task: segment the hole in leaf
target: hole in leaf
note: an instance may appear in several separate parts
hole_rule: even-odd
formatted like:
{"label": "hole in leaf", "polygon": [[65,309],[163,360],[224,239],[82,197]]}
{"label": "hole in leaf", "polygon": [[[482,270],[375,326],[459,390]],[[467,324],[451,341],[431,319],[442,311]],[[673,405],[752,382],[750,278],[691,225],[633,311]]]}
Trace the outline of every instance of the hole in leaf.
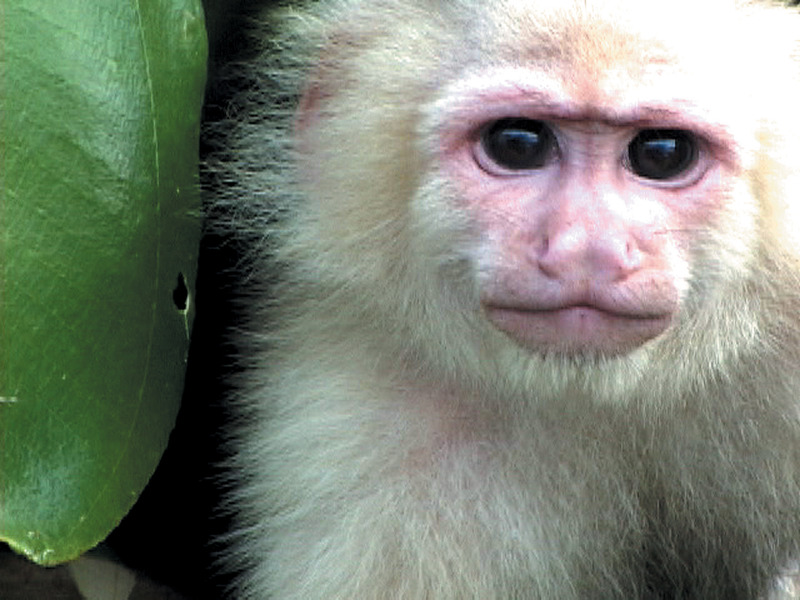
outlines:
{"label": "hole in leaf", "polygon": [[174,305],[179,311],[183,311],[187,310],[189,293],[183,273],[179,273],[177,279],[177,284],[172,293],[172,297]]}

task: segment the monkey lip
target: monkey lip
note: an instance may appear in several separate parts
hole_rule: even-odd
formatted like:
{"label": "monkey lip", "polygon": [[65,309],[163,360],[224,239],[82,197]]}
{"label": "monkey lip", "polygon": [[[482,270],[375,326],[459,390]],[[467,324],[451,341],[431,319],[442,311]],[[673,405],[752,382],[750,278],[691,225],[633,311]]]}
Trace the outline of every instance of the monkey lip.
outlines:
{"label": "monkey lip", "polygon": [[626,311],[612,310],[592,304],[572,304],[551,308],[536,308],[490,305],[485,305],[486,314],[492,324],[523,346],[534,351],[593,352],[616,354],[627,352],[656,337],[667,329],[671,321],[671,312]]}

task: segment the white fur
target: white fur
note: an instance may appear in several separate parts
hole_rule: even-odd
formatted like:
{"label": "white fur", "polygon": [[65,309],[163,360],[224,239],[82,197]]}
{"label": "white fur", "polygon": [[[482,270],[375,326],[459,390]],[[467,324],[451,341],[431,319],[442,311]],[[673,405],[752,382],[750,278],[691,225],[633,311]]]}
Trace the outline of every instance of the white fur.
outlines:
{"label": "white fur", "polygon": [[[799,19],[787,9],[734,1],[699,2],[492,0],[332,0],[275,15],[264,30],[264,54],[248,74],[259,84],[232,136],[227,162],[217,168],[229,187],[217,199],[225,224],[252,244],[251,317],[242,347],[248,370],[238,398],[243,424],[235,433],[237,490],[230,499],[239,519],[230,563],[244,568],[235,597],[254,600],[347,599],[752,599],[764,597],[772,581],[800,552],[800,217],[800,115]],[[660,60],[690,66],[693,89],[642,86],[642,96],[689,98],[691,110],[731,126],[743,170],[716,228],[695,233],[693,248],[670,259],[680,280],[681,312],[669,331],[622,356],[537,354],[521,348],[485,321],[477,300],[485,251],[476,240],[474,225],[457,203],[458,190],[438,166],[434,140],[443,123],[486,82],[525,86],[526,60],[553,69],[566,62],[610,78],[651,52]],[[552,64],[542,57],[555,47],[561,50]]]}

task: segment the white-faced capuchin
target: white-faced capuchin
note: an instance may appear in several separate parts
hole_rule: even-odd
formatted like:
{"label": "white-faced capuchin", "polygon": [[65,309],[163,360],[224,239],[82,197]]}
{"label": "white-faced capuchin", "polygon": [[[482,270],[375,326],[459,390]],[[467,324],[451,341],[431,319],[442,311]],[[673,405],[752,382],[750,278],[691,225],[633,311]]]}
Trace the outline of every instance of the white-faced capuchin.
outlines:
{"label": "white-faced capuchin", "polygon": [[234,433],[237,527],[231,562],[245,571],[233,597],[252,600],[753,600],[793,598],[800,547],[800,16],[780,3],[727,0],[327,0],[272,11],[260,33],[265,49],[246,75],[257,84],[236,124],[220,178],[237,181],[216,201],[229,227],[253,241],[246,301],[252,308],[240,348],[247,370],[237,398],[242,424]]}

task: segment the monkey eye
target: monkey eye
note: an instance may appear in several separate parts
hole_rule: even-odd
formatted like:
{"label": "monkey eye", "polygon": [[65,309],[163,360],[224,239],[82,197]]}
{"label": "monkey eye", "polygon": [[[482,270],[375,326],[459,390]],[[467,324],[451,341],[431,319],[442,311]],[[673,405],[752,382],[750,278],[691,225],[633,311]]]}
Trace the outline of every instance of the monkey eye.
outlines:
{"label": "monkey eye", "polygon": [[694,165],[698,156],[698,144],[694,135],[684,130],[676,129],[644,129],[637,134],[628,146],[627,155],[630,168],[638,176],[646,179],[662,181],[674,178],[684,173]]}
{"label": "monkey eye", "polygon": [[548,125],[542,121],[523,118],[504,118],[496,121],[483,131],[481,138],[481,144],[486,156],[498,166],[512,171],[538,169],[544,167],[557,148],[557,142],[554,134]]}

